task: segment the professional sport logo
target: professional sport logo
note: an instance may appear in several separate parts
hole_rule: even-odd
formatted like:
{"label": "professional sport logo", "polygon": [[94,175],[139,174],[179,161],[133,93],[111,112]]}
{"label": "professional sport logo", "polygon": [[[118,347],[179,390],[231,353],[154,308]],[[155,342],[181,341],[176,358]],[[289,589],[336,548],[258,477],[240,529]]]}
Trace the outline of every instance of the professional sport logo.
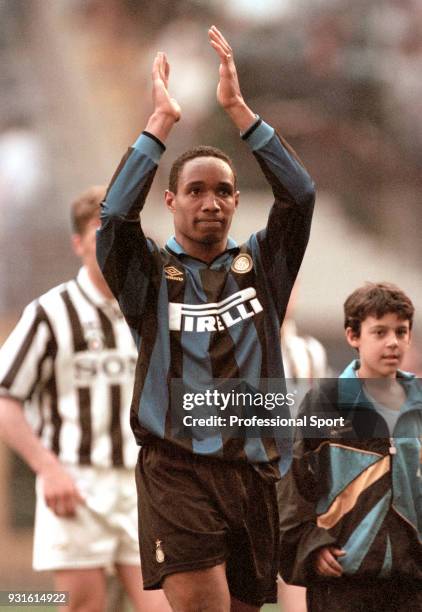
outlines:
{"label": "professional sport logo", "polygon": [[170,280],[179,281],[183,281],[183,272],[179,270],[174,266],[166,266],[165,268],[164,266],[164,271],[166,279]]}
{"label": "professional sport logo", "polygon": [[232,271],[238,273],[248,273],[252,269],[253,265],[253,260],[249,254],[239,254],[233,261],[231,267]]}
{"label": "professional sport logo", "polygon": [[222,331],[254,316],[264,309],[256,296],[256,290],[252,286],[237,292],[220,302],[197,305],[169,302],[169,329],[173,331],[202,332],[207,332]]}

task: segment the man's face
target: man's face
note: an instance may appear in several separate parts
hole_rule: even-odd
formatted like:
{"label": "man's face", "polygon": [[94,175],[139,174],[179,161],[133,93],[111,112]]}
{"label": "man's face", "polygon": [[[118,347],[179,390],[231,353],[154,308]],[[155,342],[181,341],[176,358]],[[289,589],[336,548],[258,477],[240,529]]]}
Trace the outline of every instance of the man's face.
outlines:
{"label": "man's face", "polygon": [[174,215],[174,224],[177,238],[183,243],[191,241],[206,244],[213,244],[226,241],[234,212],[238,204],[239,192],[235,191],[234,178],[231,168],[224,160],[213,157],[197,157],[185,163],[179,175],[177,193],[167,191],[165,197],[167,206]]}
{"label": "man's face", "polygon": [[350,345],[358,349],[361,366],[359,373],[361,377],[374,378],[395,377],[405,354],[409,347],[411,335],[409,327],[409,321],[401,319],[394,313],[388,313],[380,318],[369,316],[361,323],[361,332],[358,338],[349,327],[346,331],[346,336]]}
{"label": "man's face", "polygon": [[82,262],[86,267],[91,276],[96,276],[100,273],[96,257],[96,232],[100,225],[100,219],[96,216],[87,222],[82,234],[74,234],[72,237],[73,247],[77,256],[81,258]]}

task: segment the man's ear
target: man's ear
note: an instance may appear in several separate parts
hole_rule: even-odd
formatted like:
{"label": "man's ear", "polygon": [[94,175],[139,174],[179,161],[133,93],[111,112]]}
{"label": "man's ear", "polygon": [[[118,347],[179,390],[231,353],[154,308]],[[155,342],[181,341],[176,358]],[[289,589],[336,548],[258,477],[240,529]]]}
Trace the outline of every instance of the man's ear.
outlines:
{"label": "man's ear", "polygon": [[175,204],[174,206],[175,198],[175,194],[169,190],[165,190],[165,202],[168,209],[173,213],[175,212]]}
{"label": "man's ear", "polygon": [[72,234],[71,237],[71,241],[73,252],[79,257],[83,256],[82,255],[81,236],[78,234]]}
{"label": "man's ear", "polygon": [[347,327],[345,331],[345,333],[346,339],[349,345],[358,350],[360,345],[360,335],[355,332],[351,327]]}
{"label": "man's ear", "polygon": [[235,204],[235,208],[237,208],[239,203],[240,192],[241,191],[237,190],[234,195]]}

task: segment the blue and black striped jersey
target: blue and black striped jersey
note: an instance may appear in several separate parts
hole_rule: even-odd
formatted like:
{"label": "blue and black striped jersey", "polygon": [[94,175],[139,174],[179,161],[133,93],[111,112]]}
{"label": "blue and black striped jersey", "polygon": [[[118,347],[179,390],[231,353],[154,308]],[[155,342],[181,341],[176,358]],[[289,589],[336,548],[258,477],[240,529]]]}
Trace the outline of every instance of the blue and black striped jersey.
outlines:
{"label": "blue and black striped jersey", "polygon": [[139,217],[165,146],[144,132],[122,160],[110,184],[102,210],[102,225],[97,237],[97,255],[101,269],[119,303],[134,337],[139,353],[131,415],[131,424],[138,443],[143,444],[158,438],[187,448],[193,452],[220,457],[226,460],[240,459],[258,463],[279,459],[279,447],[273,438],[233,440],[224,435],[205,439],[180,439],[173,436],[171,427],[172,381],[182,381],[185,389],[211,389],[216,379],[244,381],[254,387],[263,379],[283,379],[283,370],[279,334],[289,297],[308,242],[315,195],[313,183],[297,156],[269,125],[260,120],[244,136],[272,189],[275,198],[266,227],[239,246],[230,238],[226,249],[209,264],[193,258],[172,237],[162,249],[144,235]]}

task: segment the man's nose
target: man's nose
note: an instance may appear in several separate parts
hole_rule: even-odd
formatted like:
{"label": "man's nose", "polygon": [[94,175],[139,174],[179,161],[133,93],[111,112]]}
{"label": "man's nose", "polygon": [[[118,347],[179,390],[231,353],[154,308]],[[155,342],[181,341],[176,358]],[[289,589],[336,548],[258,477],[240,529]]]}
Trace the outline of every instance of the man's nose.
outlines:
{"label": "man's nose", "polygon": [[203,201],[203,210],[214,210],[212,211],[220,210],[220,205],[217,197],[214,193],[211,193],[207,194]]}

